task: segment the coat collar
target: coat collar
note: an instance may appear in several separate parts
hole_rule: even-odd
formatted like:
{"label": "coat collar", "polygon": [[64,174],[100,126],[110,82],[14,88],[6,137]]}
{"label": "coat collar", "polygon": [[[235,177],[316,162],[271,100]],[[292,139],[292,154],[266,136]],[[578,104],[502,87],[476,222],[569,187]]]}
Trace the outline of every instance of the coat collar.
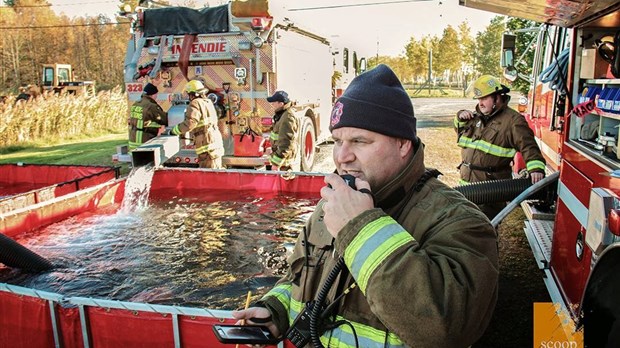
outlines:
{"label": "coat collar", "polygon": [[400,203],[410,191],[426,171],[424,163],[424,144],[418,139],[418,147],[415,153],[405,168],[395,177],[385,185],[374,192],[375,201],[375,205],[387,212]]}
{"label": "coat collar", "polygon": [[478,105],[476,105],[476,112],[484,122],[485,124],[491,119],[505,110],[508,106],[507,104],[501,104],[500,106],[495,109],[492,113],[488,115],[484,115],[480,110]]}

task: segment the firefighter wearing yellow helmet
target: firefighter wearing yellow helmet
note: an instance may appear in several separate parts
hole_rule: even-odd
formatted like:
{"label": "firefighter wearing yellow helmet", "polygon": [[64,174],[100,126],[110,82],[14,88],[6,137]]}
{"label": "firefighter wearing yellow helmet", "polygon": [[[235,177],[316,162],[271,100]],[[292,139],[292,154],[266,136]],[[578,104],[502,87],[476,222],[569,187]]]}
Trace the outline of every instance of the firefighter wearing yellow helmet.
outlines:
{"label": "firefighter wearing yellow helmet", "polygon": [[198,156],[198,163],[200,168],[207,168],[218,169],[222,168],[222,158],[224,151],[222,136],[218,127],[218,119],[216,111],[212,101],[205,96],[207,90],[201,81],[195,80],[191,80],[186,85],[184,89],[189,96],[190,102],[185,112],[185,120],[171,129],[170,134],[179,135],[188,132],[195,145],[195,149]]}
{"label": "firefighter wearing yellow helmet", "polygon": [[[460,171],[461,184],[484,181],[512,178],[512,166],[513,159],[517,152],[521,153],[526,164],[528,174],[534,184],[543,178],[545,173],[545,161],[537,144],[533,133],[524,116],[508,106],[510,89],[504,85],[496,78],[490,75],[483,75],[470,86],[469,91],[478,102],[474,111],[462,110],[458,112],[454,121],[454,126],[458,136],[458,145],[461,149],[462,162],[458,167]],[[479,205],[483,212],[491,219],[506,205],[504,201]]]}

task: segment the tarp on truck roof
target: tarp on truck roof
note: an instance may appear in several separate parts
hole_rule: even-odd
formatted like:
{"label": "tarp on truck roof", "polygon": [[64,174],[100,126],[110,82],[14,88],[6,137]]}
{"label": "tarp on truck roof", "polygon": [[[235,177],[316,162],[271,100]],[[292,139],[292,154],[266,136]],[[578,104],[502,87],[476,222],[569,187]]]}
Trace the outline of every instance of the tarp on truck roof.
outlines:
{"label": "tarp on truck roof", "polygon": [[165,35],[174,35],[197,34],[215,33],[228,32],[229,28],[228,7],[226,4],[221,6],[213,7],[197,10],[185,7],[170,7],[155,9],[149,9],[144,11],[144,26],[143,30],[144,36],[149,37]]}

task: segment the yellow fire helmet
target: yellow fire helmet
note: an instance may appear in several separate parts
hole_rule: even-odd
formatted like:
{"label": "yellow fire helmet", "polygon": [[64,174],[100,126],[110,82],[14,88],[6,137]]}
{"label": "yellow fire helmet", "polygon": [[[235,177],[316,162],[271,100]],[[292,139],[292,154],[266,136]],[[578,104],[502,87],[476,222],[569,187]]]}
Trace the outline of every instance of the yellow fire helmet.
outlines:
{"label": "yellow fire helmet", "polygon": [[188,94],[191,93],[197,93],[203,91],[205,88],[202,82],[201,82],[197,80],[190,80],[186,85],[184,89]]}
{"label": "yellow fire helmet", "polygon": [[501,94],[505,94],[511,91],[507,86],[500,83],[498,79],[490,75],[483,75],[473,82],[468,89],[468,94],[473,95],[473,99],[479,99],[495,93]]}

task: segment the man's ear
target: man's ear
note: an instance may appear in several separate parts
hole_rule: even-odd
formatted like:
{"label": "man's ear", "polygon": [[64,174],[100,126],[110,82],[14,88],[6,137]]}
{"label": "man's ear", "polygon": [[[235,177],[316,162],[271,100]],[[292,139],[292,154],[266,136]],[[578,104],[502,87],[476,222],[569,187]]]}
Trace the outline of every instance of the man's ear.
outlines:
{"label": "man's ear", "polygon": [[399,147],[400,156],[404,158],[405,157],[411,152],[413,151],[413,141],[408,139],[399,138],[397,140]]}

